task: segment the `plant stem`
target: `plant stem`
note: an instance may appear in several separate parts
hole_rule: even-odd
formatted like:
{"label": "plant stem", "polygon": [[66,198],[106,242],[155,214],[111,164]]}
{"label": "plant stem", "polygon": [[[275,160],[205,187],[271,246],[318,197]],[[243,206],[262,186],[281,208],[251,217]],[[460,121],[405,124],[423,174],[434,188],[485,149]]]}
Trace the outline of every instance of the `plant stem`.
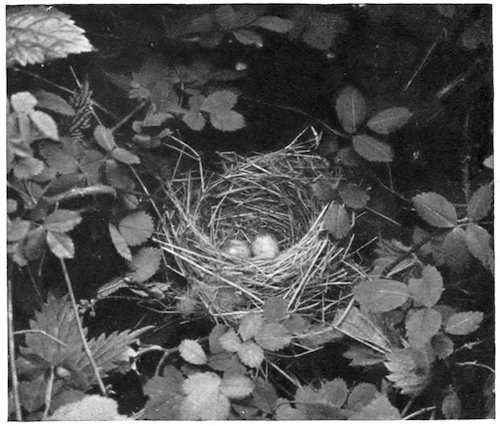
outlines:
{"label": "plant stem", "polygon": [[422,414],[426,412],[435,410],[437,408],[434,406],[429,407],[423,408],[403,418],[403,420],[408,420],[418,416],[418,415]]}
{"label": "plant stem", "polygon": [[51,403],[51,399],[53,387],[54,380],[55,376],[54,371],[55,367],[53,365],[50,369],[50,374],[47,382],[47,386],[45,394],[45,407],[44,412],[42,418],[42,420],[46,420],[47,417],[50,409]]}
{"label": "plant stem", "polygon": [[66,283],[75,315],[75,318],[79,334],[86,354],[88,358],[92,368],[96,380],[102,393],[105,397],[107,393],[105,386],[100,376],[98,367],[93,357],[87,342],[85,334],[82,327],[81,320],[79,316],[78,308],[72,286],[65,262],[63,258],[60,258],[60,261]]}
{"label": "plant stem", "polygon": [[12,283],[9,277],[8,281],[7,292],[8,290],[7,301],[8,323],[8,330],[9,362],[11,377],[12,391],[13,395],[16,418],[17,421],[23,421],[20,401],[19,394],[19,385],[17,377],[17,371],[15,361],[15,349],[13,327],[13,319],[12,296]]}
{"label": "plant stem", "polygon": [[113,133],[120,127],[124,124],[138,112],[146,105],[147,101],[143,101],[138,105],[128,114],[117,123],[111,130],[112,134]]}

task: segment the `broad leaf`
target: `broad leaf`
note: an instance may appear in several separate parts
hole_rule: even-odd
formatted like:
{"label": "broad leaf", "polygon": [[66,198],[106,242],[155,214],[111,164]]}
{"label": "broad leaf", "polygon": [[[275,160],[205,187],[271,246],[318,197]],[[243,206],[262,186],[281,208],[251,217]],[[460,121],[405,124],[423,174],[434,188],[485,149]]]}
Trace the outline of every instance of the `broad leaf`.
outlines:
{"label": "broad leaf", "polygon": [[53,118],[45,112],[35,110],[29,114],[30,118],[39,131],[46,137],[55,140],[59,140],[59,137],[57,125]]}
{"label": "broad leaf", "polygon": [[335,378],[334,380],[323,383],[321,387],[318,391],[320,398],[332,406],[340,408],[345,402],[347,398],[348,394],[348,388],[346,382],[341,378]]}
{"label": "broad leaf", "polygon": [[367,405],[380,394],[375,385],[368,383],[360,383],[353,388],[350,393],[347,400],[347,408],[354,412],[360,411],[361,408]]}
{"label": "broad leaf", "polygon": [[10,99],[10,103],[14,111],[20,114],[29,114],[34,111],[35,104],[37,106],[38,100],[31,93],[27,92],[19,92],[12,95]]}
{"label": "broad leaf", "polygon": [[263,314],[266,321],[270,323],[274,322],[278,322],[285,318],[288,312],[288,305],[283,297],[276,296],[271,298],[267,299],[263,307]]}
{"label": "broad leaf", "polygon": [[442,250],[445,262],[452,270],[458,273],[462,273],[469,263],[470,259],[466,238],[466,232],[461,228],[457,227],[447,234],[442,245]]}
{"label": "broad leaf", "polygon": [[469,201],[467,206],[467,210],[469,218],[473,221],[479,221],[487,216],[492,206],[493,198],[493,193],[491,185],[484,185],[479,188],[471,197]]}
{"label": "broad leaf", "polygon": [[238,356],[243,364],[250,368],[259,368],[264,359],[264,354],[263,350],[260,346],[255,343],[251,341],[246,342],[242,343],[238,351]]}
{"label": "broad leaf", "polygon": [[340,188],[339,192],[342,199],[347,206],[351,208],[356,209],[364,208],[369,200],[371,198],[364,189],[357,185],[353,183],[349,183]]}
{"label": "broad leaf", "polygon": [[68,234],[61,232],[54,232],[48,231],[46,234],[46,240],[49,247],[52,252],[56,257],[61,258],[73,258],[75,250],[73,242],[71,238]]}
{"label": "broad leaf", "polygon": [[266,324],[260,329],[258,334],[255,336],[255,340],[263,349],[271,351],[277,351],[283,349],[289,345],[291,341],[291,337],[288,331],[284,326],[280,324],[273,323],[271,324]]}
{"label": "broad leaf", "polygon": [[340,123],[346,132],[350,133],[354,133],[365,118],[366,114],[366,103],[364,98],[360,91],[351,86],[346,86],[339,94],[336,101],[336,112]]}
{"label": "broad leaf", "polygon": [[181,401],[184,397],[184,393],[182,389],[182,384],[185,378],[177,369],[168,364],[163,373],[163,377],[155,376],[147,381],[144,387],[144,392],[149,398],[145,406],[145,410],[142,418],[146,420],[178,420],[180,416],[179,410]]}
{"label": "broad leaf", "polygon": [[441,406],[441,410],[446,419],[461,419],[461,412],[462,406],[461,401],[457,393],[453,390],[448,392],[443,401]]}
{"label": "broad leaf", "polygon": [[220,337],[225,334],[228,330],[228,326],[220,324],[216,324],[212,330],[209,336],[209,346],[211,354],[216,354],[222,352],[224,352],[224,348],[222,346],[219,341]]}
{"label": "broad leaf", "polygon": [[285,19],[274,16],[261,16],[251,23],[251,26],[255,26],[271,31],[279,33],[284,33],[282,34],[289,32],[293,27],[295,23],[291,20]]}
{"label": "broad leaf", "polygon": [[213,127],[223,132],[228,131],[235,131],[244,128],[246,124],[243,115],[235,111],[225,111],[217,113],[210,113],[210,121]]}
{"label": "broad leaf", "polygon": [[253,397],[255,406],[263,412],[269,414],[274,414],[276,409],[278,398],[277,393],[274,387],[266,380],[260,377],[257,377],[254,383]]}
{"label": "broad leaf", "polygon": [[445,331],[450,334],[455,335],[466,335],[476,331],[479,327],[485,315],[481,312],[468,311],[470,312],[463,312],[452,315],[447,321],[446,324]]}
{"label": "broad leaf", "polygon": [[387,135],[403,127],[413,115],[407,108],[401,107],[395,107],[386,109],[375,114],[367,123],[368,128],[377,133]]}
{"label": "broad leaf", "polygon": [[433,307],[439,300],[444,290],[443,283],[443,279],[439,271],[434,266],[426,265],[423,270],[421,279],[410,278],[409,283],[409,287],[411,295],[416,302],[427,307]]}
{"label": "broad leaf", "polygon": [[75,115],[75,111],[72,106],[67,103],[63,98],[53,93],[42,90],[35,93],[36,100],[38,100],[37,107],[49,110],[65,116],[71,116]]}
{"label": "broad leaf", "polygon": [[431,340],[431,345],[434,352],[436,356],[440,359],[445,359],[452,355],[454,351],[454,344],[452,340],[447,335],[443,334],[436,334]]}
{"label": "broad leaf", "polygon": [[363,281],[354,287],[354,297],[368,310],[375,312],[386,312],[395,309],[405,303],[410,294],[408,286],[401,282],[385,279],[373,279],[375,280]]}
{"label": "broad leaf", "polygon": [[161,259],[161,252],[157,249],[150,247],[143,247],[134,255],[131,262],[129,262],[129,267],[134,271],[129,276],[130,279],[139,283],[146,281],[154,275],[158,271]]}
{"label": "broad leaf", "polygon": [[236,40],[243,45],[253,45],[257,47],[263,47],[263,40],[261,35],[251,30],[247,29],[239,29],[232,32]]}
{"label": "broad leaf", "polygon": [[241,399],[249,395],[253,391],[254,387],[253,381],[248,378],[242,375],[231,375],[224,378],[220,386],[220,391],[230,399]]}
{"label": "broad leaf", "polygon": [[413,347],[420,348],[424,347],[439,330],[441,326],[442,320],[441,315],[435,310],[431,308],[423,308],[408,314],[406,321],[406,334],[410,343]]}
{"label": "broad leaf", "polygon": [[321,50],[327,50],[331,48],[337,36],[345,31],[347,27],[347,22],[341,15],[337,14],[321,12],[313,12],[309,18],[307,29],[302,35],[304,42],[314,48]]}
{"label": "broad leaf", "polygon": [[234,107],[237,101],[238,95],[232,91],[226,90],[220,90],[222,91],[217,91],[211,94],[204,99],[201,105],[201,110],[210,114],[216,114],[229,111]]}
{"label": "broad leaf", "polygon": [[116,147],[111,152],[111,156],[118,161],[125,164],[138,164],[140,163],[140,159],[134,154],[127,150],[122,148]]}
{"label": "broad leaf", "polygon": [[238,352],[240,349],[242,344],[240,339],[232,327],[224,334],[219,338],[219,342],[223,349],[228,352]]}
{"label": "broad leaf", "polygon": [[199,343],[194,340],[184,339],[179,346],[179,352],[182,358],[186,361],[192,364],[197,365],[203,365],[207,363],[207,358],[205,353],[203,349]]}
{"label": "broad leaf", "polygon": [[393,159],[393,151],[391,147],[388,143],[381,141],[370,136],[363,134],[358,135],[353,135],[353,147],[356,152],[362,157],[369,161],[374,162],[391,162]]}
{"label": "broad leaf", "polygon": [[77,159],[72,155],[66,152],[59,146],[53,143],[44,143],[40,148],[40,155],[44,158],[46,162],[52,170],[61,174],[71,174],[79,172],[79,167]]}
{"label": "broad leaf", "polygon": [[45,420],[52,421],[93,421],[126,420],[130,417],[118,414],[118,403],[113,399],[97,395],[85,395],[85,397],[81,400],[69,403],[60,407]]}
{"label": "broad leaf", "polygon": [[101,125],[98,125],[94,131],[94,137],[99,145],[107,152],[111,151],[117,147],[111,129],[108,129]]}
{"label": "broad leaf", "polygon": [[491,236],[487,230],[476,224],[470,224],[466,230],[466,240],[467,246],[470,252],[476,259],[480,260],[483,265],[493,273],[494,271],[494,254],[491,245]]}
{"label": "broad leaf", "polygon": [[71,210],[62,209],[58,209],[45,218],[44,224],[45,228],[49,231],[56,232],[67,232],[71,230],[75,227],[81,222],[82,218],[79,212]]}
{"label": "broad leaf", "polygon": [[454,227],[457,223],[457,214],[454,206],[444,197],[436,193],[429,192],[427,193],[422,193],[415,196],[412,200],[415,208],[419,216],[431,225],[440,228],[449,228]]}
{"label": "broad leaf", "polygon": [[154,223],[152,217],[147,213],[143,211],[139,211],[130,214],[123,219],[121,221],[118,227],[121,234],[129,246],[136,246],[144,243],[150,238],[154,230]]}
{"label": "broad leaf", "polygon": [[241,320],[238,330],[238,333],[243,341],[247,341],[256,335],[263,325],[265,320],[261,314],[251,313],[247,313]]}
{"label": "broad leaf", "polygon": [[324,220],[324,224],[325,228],[333,237],[337,239],[341,239],[345,237],[349,233],[350,229],[350,220],[347,212],[344,207],[336,203],[332,203],[328,209],[325,215]]}
{"label": "broad leaf", "polygon": [[349,364],[351,366],[361,366],[363,367],[376,365],[382,363],[384,359],[383,355],[368,347],[359,345],[351,345],[350,349],[343,353],[343,357],[351,360]]}
{"label": "broad leaf", "polygon": [[118,253],[125,259],[132,262],[132,255],[128,246],[125,240],[118,230],[113,224],[109,223],[108,228],[110,233],[111,239]]}
{"label": "broad leaf", "polygon": [[401,415],[396,407],[391,404],[386,395],[380,395],[374,399],[368,404],[361,408],[361,410],[350,416],[349,420],[401,420]]}

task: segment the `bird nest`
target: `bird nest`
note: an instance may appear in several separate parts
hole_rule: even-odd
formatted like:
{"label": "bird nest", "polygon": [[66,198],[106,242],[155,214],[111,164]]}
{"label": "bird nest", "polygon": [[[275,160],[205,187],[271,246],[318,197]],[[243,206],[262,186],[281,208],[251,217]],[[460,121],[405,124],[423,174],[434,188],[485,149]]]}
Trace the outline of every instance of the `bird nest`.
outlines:
{"label": "bird nest", "polygon": [[[190,294],[196,296],[214,318],[231,323],[249,311],[260,311],[267,299],[282,296],[287,302],[289,312],[299,313],[323,322],[332,320],[340,303],[349,293],[349,286],[358,274],[346,259],[347,247],[333,241],[325,230],[323,220],[327,207],[314,195],[313,184],[329,175],[328,164],[320,157],[311,153],[311,148],[318,141],[317,137],[300,141],[304,136],[304,131],[290,145],[276,152],[243,157],[233,152],[219,154],[222,166],[221,173],[205,172],[200,164],[198,171],[175,177],[164,185],[171,207],[165,212],[166,234],[157,239],[163,250],[174,257],[177,265],[174,270],[185,277],[190,285]],[[260,232],[271,232],[279,241],[280,253],[273,259],[239,258],[226,254],[220,247],[229,239],[250,241]]]}

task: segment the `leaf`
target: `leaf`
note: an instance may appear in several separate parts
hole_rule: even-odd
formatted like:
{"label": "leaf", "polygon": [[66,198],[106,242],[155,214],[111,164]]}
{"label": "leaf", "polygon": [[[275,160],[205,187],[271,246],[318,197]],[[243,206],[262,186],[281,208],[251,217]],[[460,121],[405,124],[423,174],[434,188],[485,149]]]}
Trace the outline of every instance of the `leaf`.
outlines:
{"label": "leaf", "polygon": [[219,342],[224,349],[225,350],[229,352],[238,352],[241,348],[242,344],[240,339],[234,330],[234,329],[231,328],[223,335],[219,338]]}
{"label": "leaf", "polygon": [[37,106],[38,100],[29,92],[19,92],[12,95],[10,99],[10,103],[14,111],[20,114],[29,114],[34,111],[35,104]]}
{"label": "leaf", "polygon": [[49,231],[62,233],[67,232],[73,229],[81,222],[82,218],[79,212],[70,210],[62,209],[58,209],[45,218],[44,224],[45,228]]}
{"label": "leaf", "polygon": [[294,24],[292,20],[285,19],[274,16],[261,16],[251,23],[251,26],[255,26],[271,31],[279,33],[284,34],[288,32],[293,28]]}
{"label": "leaf", "polygon": [[48,60],[66,57],[70,54],[76,54],[93,51],[93,47],[84,35],[84,30],[75,25],[73,20],[67,15],[60,12],[54,8],[47,9],[41,5],[40,7],[25,7],[8,11],[6,28],[7,32],[7,65],[11,66],[18,62],[22,67],[31,64],[43,63]]}
{"label": "leaf", "polygon": [[288,400],[281,398],[279,398],[277,402],[277,407],[275,415],[275,419],[280,421],[293,420],[307,420],[305,412],[304,414],[300,409],[292,408]]}
{"label": "leaf", "polygon": [[271,323],[280,321],[286,317],[288,312],[288,307],[287,303],[284,298],[279,296],[275,296],[267,299],[264,304],[263,309],[263,315],[267,322]]}
{"label": "leaf", "polygon": [[60,146],[53,143],[48,144],[43,144],[40,148],[40,154],[45,160],[49,167],[55,171],[61,174],[70,174],[79,172],[79,167],[77,159],[73,156],[63,151]]}
{"label": "leaf", "polygon": [[249,378],[242,375],[232,375],[226,378],[225,376],[220,386],[220,391],[230,399],[241,399],[251,394],[254,388],[254,384]]}
{"label": "leaf", "polygon": [[256,335],[263,325],[264,321],[262,315],[254,313],[247,313],[241,320],[238,330],[238,332],[243,342],[247,341]]}
{"label": "leaf", "polygon": [[443,414],[447,420],[452,419],[460,419],[462,406],[461,401],[456,391],[452,390],[453,391],[448,392],[443,401],[441,406],[441,410]]}
{"label": "leaf", "polygon": [[263,40],[261,35],[251,30],[247,29],[239,29],[232,32],[232,33],[236,40],[243,45],[253,45],[259,48],[263,47]]}
{"label": "leaf", "polygon": [[340,408],[345,402],[347,398],[348,394],[348,388],[346,382],[341,378],[335,378],[334,380],[323,383],[321,387],[318,392],[319,396],[321,399],[334,407]]}
{"label": "leaf", "polygon": [[41,90],[37,92],[36,91],[35,96],[38,102],[37,107],[49,110],[65,116],[75,116],[75,111],[73,107],[61,97],[53,93]]}
{"label": "leaf", "polygon": [[224,351],[211,356],[210,357],[208,362],[208,366],[213,369],[219,371],[225,371],[234,369],[235,365],[239,364],[239,362],[237,354]]}
{"label": "leaf", "polygon": [[399,412],[390,402],[386,395],[380,395],[374,399],[368,404],[361,408],[361,410],[355,413],[349,417],[349,420],[399,420],[402,418]]}
{"label": "leaf", "polygon": [[12,221],[7,218],[7,241],[12,242],[18,241],[24,238],[27,234],[30,229],[31,224],[30,221],[26,221],[19,218],[16,218]]}
{"label": "leaf", "polygon": [[47,418],[48,421],[98,421],[121,420],[129,419],[129,417],[118,413],[118,403],[113,399],[97,395],[85,395],[85,397],[81,400],[69,403],[58,408],[52,415]]}
{"label": "leaf", "polygon": [[111,152],[111,156],[118,161],[125,164],[138,164],[141,162],[140,161],[139,157],[127,150],[122,148],[116,147]]}
{"label": "leaf", "polygon": [[443,279],[439,271],[434,266],[426,265],[423,270],[421,279],[409,278],[409,287],[410,293],[414,300],[414,301],[427,307],[433,307],[439,300],[444,290],[443,283]]}
{"label": "leaf", "polygon": [[218,340],[228,331],[228,326],[221,324],[216,324],[212,330],[209,336],[209,349],[212,354],[216,354],[224,351],[224,349]]}
{"label": "leaf", "polygon": [[393,151],[391,147],[388,143],[384,142],[367,135],[363,134],[353,135],[353,147],[356,153],[367,160],[373,162],[391,162],[393,159]]}
{"label": "leaf", "polygon": [[377,133],[385,135],[389,134],[403,127],[413,115],[407,108],[401,107],[392,107],[376,113],[367,123],[368,128]]}
{"label": "leaf", "polygon": [[349,207],[355,209],[364,208],[369,200],[371,198],[364,189],[357,185],[353,183],[349,183],[340,188],[339,193],[344,203]]}
{"label": "leaf", "polygon": [[101,125],[98,125],[94,131],[94,137],[97,142],[105,151],[109,152],[117,148],[117,146],[111,129],[108,129]]}
{"label": "leaf", "polygon": [[6,206],[7,208],[7,213],[10,214],[15,213],[18,207],[18,204],[16,200],[9,198],[8,197]]}
{"label": "leaf", "polygon": [[350,228],[350,220],[347,212],[344,207],[336,203],[332,203],[326,212],[324,219],[324,224],[325,228],[333,237],[337,239],[341,239],[348,235]]}
{"label": "leaf", "polygon": [[330,202],[335,198],[336,194],[336,185],[332,180],[322,179],[313,184],[313,190],[314,194],[320,201],[325,202]]}
{"label": "leaf", "polygon": [[182,121],[187,125],[193,130],[197,131],[201,131],[204,127],[206,123],[206,120],[201,112],[199,110],[197,111],[190,111],[187,113],[183,115]]}
{"label": "leaf", "polygon": [[161,259],[161,252],[157,249],[150,247],[143,247],[133,256],[132,261],[128,263],[130,267],[134,272],[128,276],[132,280],[140,283],[146,281],[154,275],[158,271]]}
{"label": "leaf", "polygon": [[29,231],[26,236],[24,250],[26,256],[28,260],[32,260],[37,259],[42,255],[45,248],[46,238],[46,232],[45,227],[41,226],[36,228]]}
{"label": "leaf", "polygon": [[454,206],[443,196],[432,192],[417,194],[412,200],[415,208],[419,216],[431,225],[440,228],[449,228],[454,227],[457,223],[457,214]]}
{"label": "leaf", "polygon": [[207,357],[200,344],[194,340],[184,339],[179,346],[179,352],[182,358],[186,361],[192,364],[197,365],[203,365],[207,363]]}
{"label": "leaf", "polygon": [[385,279],[376,279],[372,280],[363,281],[354,287],[354,298],[368,310],[375,312],[387,312],[397,308],[406,302],[410,294],[409,289],[405,284],[397,281]]}
{"label": "leaf", "polygon": [[214,92],[205,98],[204,98],[200,108],[201,110],[210,114],[217,114],[223,112],[227,112],[231,110],[235,105],[237,101],[238,95],[230,90],[223,90]]}
{"label": "leaf", "polygon": [[467,228],[465,232],[467,246],[470,252],[476,259],[480,260],[483,265],[493,273],[494,273],[494,254],[491,245],[491,236],[487,230],[476,224],[470,224]]}
{"label": "leaf", "polygon": [[46,240],[49,247],[52,252],[56,257],[61,258],[74,258],[74,245],[72,240],[70,236],[65,233],[48,231],[46,235]]}
{"label": "leaf", "polygon": [[354,133],[365,118],[366,114],[366,103],[363,96],[359,90],[351,86],[346,86],[339,94],[336,101],[336,112],[340,123],[346,132],[350,133]]}
{"label": "leaf", "polygon": [[457,227],[447,234],[442,245],[442,249],[446,265],[450,267],[454,271],[458,273],[462,273],[469,263],[470,259],[469,252],[466,240],[466,232],[461,228]]}
{"label": "leaf", "polygon": [[254,383],[253,398],[255,406],[264,413],[270,414],[274,414],[276,410],[278,398],[277,393],[275,389],[270,382],[260,377],[257,377]]}
{"label": "leaf", "polygon": [[479,221],[487,216],[492,206],[493,198],[493,193],[491,185],[484,185],[479,188],[471,197],[468,203],[467,207],[468,217],[473,221]]}
{"label": "leaf", "polygon": [[347,408],[354,412],[360,411],[360,409],[367,405],[381,393],[377,390],[376,386],[370,383],[360,383],[353,388],[350,393],[347,400]]}
{"label": "leaf", "polygon": [[43,171],[44,167],[44,163],[36,158],[31,157],[22,158],[18,159],[15,165],[14,170],[14,175],[19,179],[29,179],[37,175]]}
{"label": "leaf", "polygon": [[417,348],[422,348],[429,342],[432,337],[438,333],[442,323],[441,315],[435,310],[431,308],[423,308],[408,314],[406,320],[406,334],[411,346]]}
{"label": "leaf", "polygon": [[438,334],[432,337],[431,344],[434,352],[439,359],[445,359],[452,355],[454,351],[454,344],[452,340],[448,336],[444,334]]}
{"label": "leaf", "polygon": [[232,6],[230,5],[222,5],[215,10],[215,18],[217,23],[222,30],[228,30],[234,27],[236,23],[237,16]]}
{"label": "leaf", "polygon": [[310,322],[303,317],[302,315],[298,314],[291,314],[290,316],[282,321],[281,324],[286,327],[290,334],[294,335],[299,334],[303,334],[309,330],[311,326]]}
{"label": "leaf", "polygon": [[164,370],[163,377],[155,376],[147,381],[144,387],[144,392],[149,398],[145,405],[143,418],[146,420],[177,420],[181,417],[179,411],[181,402],[184,397],[182,386],[184,378],[180,372],[169,364]]}
{"label": "leaf", "polygon": [[259,368],[264,359],[264,353],[261,347],[255,343],[251,341],[246,342],[242,343],[237,353],[239,358],[243,364],[250,368]]}
{"label": "leaf", "polygon": [[112,223],[108,223],[108,227],[112,241],[118,253],[125,259],[132,262],[132,255],[128,246],[126,242],[123,237],[118,230]]}
{"label": "leaf", "polygon": [[482,164],[486,167],[492,170],[494,169],[494,157],[492,154],[484,159]]}
{"label": "leaf", "polygon": [[139,211],[130,214],[120,221],[119,230],[124,239],[129,246],[136,246],[144,243],[150,238],[154,230],[154,223],[152,217],[147,213],[143,211]]}
{"label": "leaf", "polygon": [[393,351],[387,354],[387,360],[384,364],[390,373],[386,378],[395,384],[393,385],[400,389],[402,394],[407,395],[417,395],[424,390],[430,380],[430,362],[425,352],[412,348],[408,348]]}
{"label": "leaf", "polygon": [[446,322],[445,331],[450,334],[455,335],[466,335],[476,331],[479,327],[485,315],[481,312],[475,311],[470,311],[468,312],[463,312],[452,315]]}
{"label": "leaf", "polygon": [[291,337],[288,331],[283,325],[279,324],[271,323],[273,324],[266,324],[260,329],[259,333],[255,336],[255,340],[263,349],[271,351],[277,351],[286,347],[291,343]]}
{"label": "leaf", "polygon": [[321,50],[327,50],[331,48],[334,41],[338,35],[346,30],[347,26],[347,22],[342,16],[338,14],[319,12],[314,12],[310,17],[306,31],[302,35],[304,42],[314,48]]}
{"label": "leaf", "polygon": [[384,361],[384,357],[378,352],[368,347],[363,346],[359,345],[351,345],[350,349],[343,353],[343,357],[352,360],[349,364],[351,366],[371,366],[376,365]]}
{"label": "leaf", "polygon": [[244,128],[246,124],[243,116],[239,113],[235,111],[225,111],[217,113],[210,113],[210,121],[213,127],[221,131],[235,131]]}

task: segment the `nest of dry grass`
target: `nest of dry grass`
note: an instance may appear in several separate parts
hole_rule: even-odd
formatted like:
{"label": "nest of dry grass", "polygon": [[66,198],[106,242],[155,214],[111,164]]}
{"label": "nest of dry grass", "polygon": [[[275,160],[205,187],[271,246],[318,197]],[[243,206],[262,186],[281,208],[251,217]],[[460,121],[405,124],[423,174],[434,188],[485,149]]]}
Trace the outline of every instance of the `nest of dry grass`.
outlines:
{"label": "nest of dry grass", "polygon": [[[190,284],[190,294],[197,296],[212,316],[230,323],[250,311],[259,311],[266,300],[277,295],[286,299],[290,312],[300,313],[322,321],[332,320],[342,299],[349,293],[349,286],[358,274],[346,259],[347,247],[331,240],[324,229],[323,218],[327,208],[314,194],[313,184],[328,175],[328,165],[321,157],[311,154],[311,149],[319,138],[304,140],[304,131],[290,145],[279,151],[247,157],[242,157],[234,153],[220,153],[223,173],[208,173],[200,166],[198,171],[174,178],[164,186],[171,206],[165,213],[166,233],[158,238],[161,248],[176,259],[176,272],[184,276]],[[279,241],[280,253],[275,259],[238,259],[225,254],[220,248],[227,239],[235,238],[251,242],[256,234],[263,231],[273,233]]]}

